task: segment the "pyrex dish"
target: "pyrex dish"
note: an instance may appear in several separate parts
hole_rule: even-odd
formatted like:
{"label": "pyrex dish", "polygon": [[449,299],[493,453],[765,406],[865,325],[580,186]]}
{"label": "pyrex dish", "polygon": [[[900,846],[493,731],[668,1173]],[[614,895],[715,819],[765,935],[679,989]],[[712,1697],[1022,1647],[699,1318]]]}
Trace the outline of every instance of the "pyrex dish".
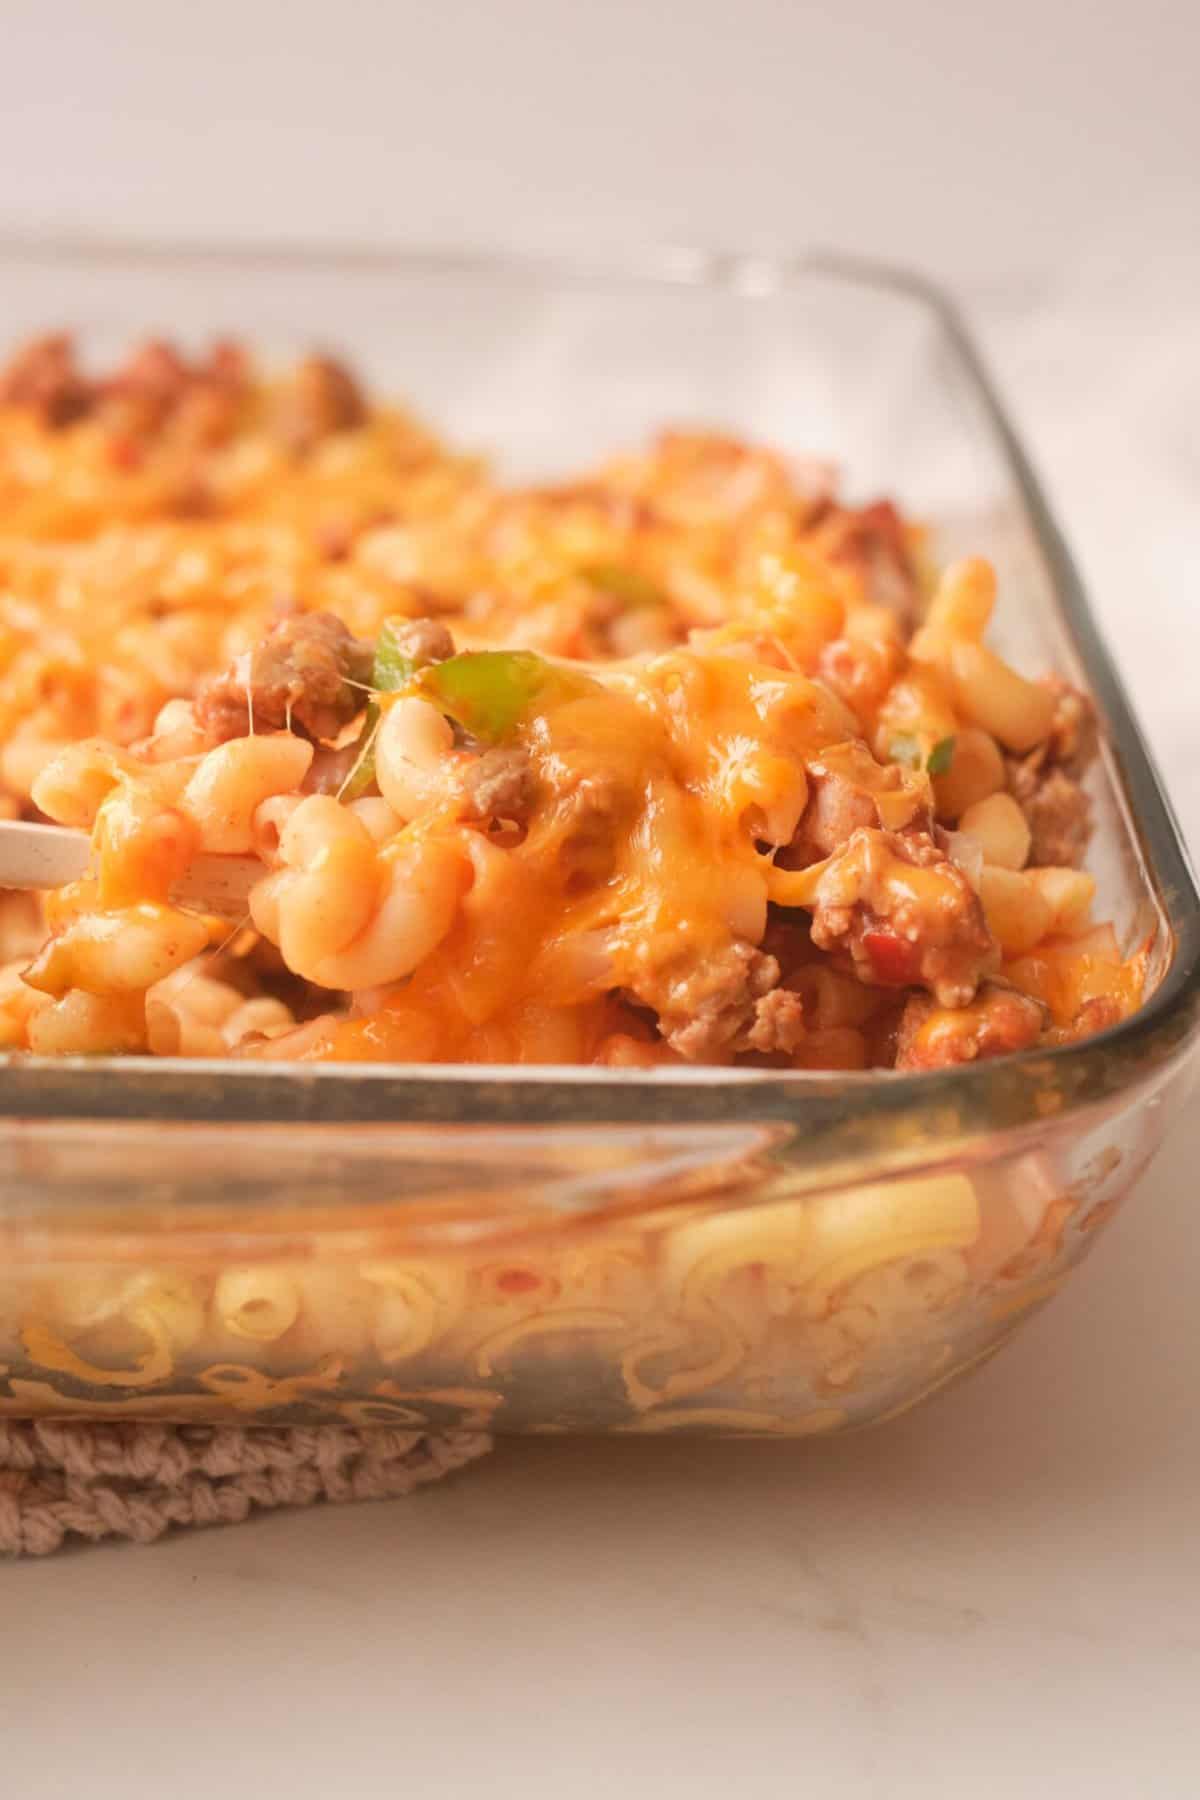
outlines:
{"label": "pyrex dish", "polygon": [[1144,1007],[1117,1028],[1078,1044],[923,1075],[774,1073],[751,1070],[300,1066],[124,1059],[8,1059],[0,1069],[0,1413],[461,1423],[492,1428],[819,1432],[889,1416],[993,1352],[1059,1284],[1142,1171],[1181,1106],[1199,996],[1200,903],[1169,809],[1045,502],[959,322],[944,299],[912,279],[817,257],[780,265],[702,256],[620,273],[489,258],[11,246],[4,253],[4,338],[62,321],[100,355],[150,328],[186,338],[232,331],[274,358],[317,341],[348,352],[378,387],[409,399],[456,440],[480,445],[518,476],[564,469],[669,422],[716,425],[840,462],[856,495],[886,492],[933,526],[937,555],[986,554],[1000,574],[999,649],[1026,671],[1058,669],[1097,698],[1108,742],[1096,774],[1098,916],[1113,919],[1126,946],[1152,944]]}

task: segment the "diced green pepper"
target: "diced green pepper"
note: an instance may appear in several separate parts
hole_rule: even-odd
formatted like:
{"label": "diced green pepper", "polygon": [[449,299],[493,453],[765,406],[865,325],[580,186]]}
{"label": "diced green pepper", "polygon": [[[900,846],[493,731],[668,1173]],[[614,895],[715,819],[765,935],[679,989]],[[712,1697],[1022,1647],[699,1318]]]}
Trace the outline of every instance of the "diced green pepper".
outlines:
{"label": "diced green pepper", "polygon": [[[378,636],[372,670],[371,686],[376,693],[393,692],[407,685],[416,672],[416,664],[400,647],[396,632],[407,620],[384,620]],[[359,740],[360,752],[338,795],[339,800],[350,801],[359,798],[373,785],[375,777],[374,743],[381,716],[378,702],[372,698],[367,708]]]}
{"label": "diced green pepper", "polygon": [[418,666],[411,656],[401,648],[397,633],[412,622],[408,620],[392,618],[384,621],[377,638],[372,673],[372,687],[379,692],[391,692],[403,687],[412,677]]}
{"label": "diced green pepper", "polygon": [[592,587],[618,600],[629,610],[661,606],[665,603],[665,594],[652,580],[637,570],[622,564],[604,562],[584,566],[580,572]]}
{"label": "diced green pepper", "polygon": [[462,653],[420,671],[415,688],[475,738],[492,744],[507,741],[532,713],[557,700],[576,697],[594,689],[595,684],[582,673],[554,664],[531,651],[479,651]]}
{"label": "diced green pepper", "polygon": [[955,736],[948,736],[938,741],[931,750],[926,761],[926,770],[932,776],[939,776],[946,773],[953,763],[956,741]]}

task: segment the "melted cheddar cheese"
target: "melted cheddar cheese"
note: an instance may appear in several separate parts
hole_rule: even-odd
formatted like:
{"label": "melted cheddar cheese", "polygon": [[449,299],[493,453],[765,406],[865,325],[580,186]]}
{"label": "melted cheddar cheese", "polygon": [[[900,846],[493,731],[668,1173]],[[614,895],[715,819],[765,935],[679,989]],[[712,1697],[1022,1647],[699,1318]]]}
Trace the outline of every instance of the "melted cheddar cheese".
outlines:
{"label": "melted cheddar cheese", "polygon": [[[922,1066],[1012,1048],[1013,1019],[1047,1039],[1108,1024],[1138,1002],[1142,966],[1087,932],[1090,888],[1046,865],[1045,844],[1086,840],[1084,701],[1019,678],[981,645],[995,585],[982,563],[951,571],[922,630],[931,581],[921,537],[887,502],[847,507],[828,478],[728,436],[677,431],[563,485],[509,490],[402,412],[374,406],[341,367],[314,357],[283,381],[265,381],[228,345],[191,364],[159,344],[100,381],[82,374],[61,340],[42,340],[0,374],[0,809],[94,824],[92,873],[46,903],[48,938],[24,974],[37,1002],[10,1006],[0,1023],[16,1047],[64,1046],[77,1017],[104,1048],[104,1000],[114,1000],[114,1042],[137,1042],[136,969],[146,971],[144,1048],[316,1059],[652,1063],[676,1058],[800,1067]],[[174,903],[175,887],[198,853],[231,849],[203,811],[218,748],[264,732],[307,738],[299,786],[271,789],[254,815],[253,843],[273,864],[235,933]],[[1031,866],[986,875],[995,846],[955,827],[972,802],[1007,787],[1026,811]],[[252,998],[272,999],[270,1034],[239,1037],[220,1023]],[[438,865],[438,922],[421,918],[417,872]],[[406,959],[380,923],[394,915],[420,948]],[[422,747],[404,748],[403,721],[421,721]],[[443,745],[431,766],[403,761]]]}

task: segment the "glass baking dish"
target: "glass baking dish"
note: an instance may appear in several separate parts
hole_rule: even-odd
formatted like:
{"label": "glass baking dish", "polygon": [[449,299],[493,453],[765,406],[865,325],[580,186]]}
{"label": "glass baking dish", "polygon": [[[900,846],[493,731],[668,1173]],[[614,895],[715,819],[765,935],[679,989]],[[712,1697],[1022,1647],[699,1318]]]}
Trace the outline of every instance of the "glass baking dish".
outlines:
{"label": "glass baking dish", "polygon": [[243,335],[270,359],[317,342],[347,351],[373,380],[521,477],[560,471],[671,422],[721,426],[839,462],[858,497],[887,492],[932,526],[937,554],[984,553],[1000,573],[999,646],[1026,670],[1056,668],[1094,693],[1108,732],[1096,774],[1098,916],[1114,919],[1125,945],[1151,944],[1147,1003],[1121,1026],[1081,1044],[921,1076],[670,1069],[277,1066],[159,1060],[7,1058],[0,1070],[0,1413],[210,1421],[383,1423],[533,1431],[821,1433],[889,1417],[992,1354],[1059,1285],[1148,1164],[1186,1097],[1200,986],[1198,893],[1173,818],[1052,517],[969,339],[946,298],[912,277],[815,256],[782,263],[687,254],[639,271],[440,255],[11,244],[1,251],[4,336],[68,324],[101,356],[144,332]]}

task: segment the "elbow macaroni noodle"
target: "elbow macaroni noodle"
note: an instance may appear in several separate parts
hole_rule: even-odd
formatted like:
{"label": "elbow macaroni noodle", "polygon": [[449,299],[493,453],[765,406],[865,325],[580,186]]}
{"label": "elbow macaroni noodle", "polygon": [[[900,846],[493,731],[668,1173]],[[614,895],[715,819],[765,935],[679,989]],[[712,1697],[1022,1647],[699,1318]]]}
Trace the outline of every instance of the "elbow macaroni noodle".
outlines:
{"label": "elbow macaroni noodle", "polygon": [[212,853],[246,854],[253,849],[253,824],[257,808],[275,796],[287,795],[299,787],[312,760],[312,745],[287,733],[267,736],[249,736],[227,742],[203,755],[184,789],[180,804],[198,827],[201,848]]}
{"label": "elbow macaroni noodle", "polygon": [[967,1359],[998,1347],[1022,1309],[1044,1300],[1111,1203],[1114,1166],[1099,1167],[1086,1189],[1065,1200],[1051,1163],[1036,1154],[1017,1159],[998,1192],[994,1170],[978,1182],[959,1171],[729,1209],[721,1197],[668,1206],[652,1219],[526,1233],[508,1245],[335,1257],[316,1263],[284,1256],[208,1269],[169,1260],[128,1274],[108,1265],[76,1265],[22,1293],[9,1275],[0,1282],[0,1331],[13,1333],[18,1362],[89,1393],[89,1406],[202,1414],[217,1401],[237,1414],[306,1408],[363,1423],[448,1418],[478,1425],[543,1417],[561,1379],[562,1422],[638,1431],[692,1427],[756,1433],[823,1430],[937,1385]]}

